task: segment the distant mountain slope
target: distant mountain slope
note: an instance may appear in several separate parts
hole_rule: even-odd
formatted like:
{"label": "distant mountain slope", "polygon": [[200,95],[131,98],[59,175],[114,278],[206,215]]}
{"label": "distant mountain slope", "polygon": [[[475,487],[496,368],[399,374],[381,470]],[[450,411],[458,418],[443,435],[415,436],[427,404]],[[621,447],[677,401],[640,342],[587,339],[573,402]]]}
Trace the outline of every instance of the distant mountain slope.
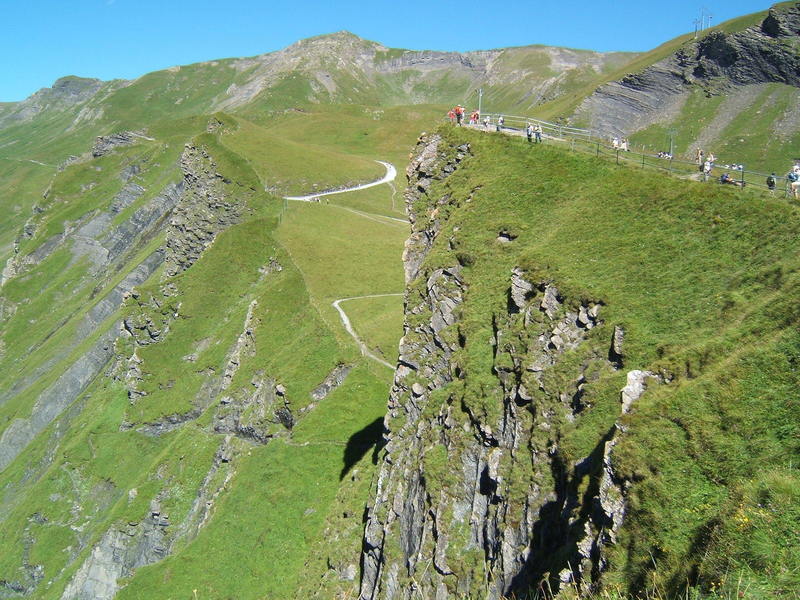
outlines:
{"label": "distant mountain slope", "polygon": [[[588,126],[601,135],[634,136],[634,140],[660,150],[669,149],[668,129],[678,150],[688,155],[698,146],[728,154],[731,160],[762,166],[780,159],[797,139],[787,123],[795,121],[800,105],[800,36],[800,7],[794,1],[774,6],[768,11],[733,20],[714,28],[696,40],[689,36],[679,38],[639,60],[650,60],[650,64],[600,87],[577,107],[573,120]],[[745,134],[748,127],[753,133],[766,132],[758,141]]]}

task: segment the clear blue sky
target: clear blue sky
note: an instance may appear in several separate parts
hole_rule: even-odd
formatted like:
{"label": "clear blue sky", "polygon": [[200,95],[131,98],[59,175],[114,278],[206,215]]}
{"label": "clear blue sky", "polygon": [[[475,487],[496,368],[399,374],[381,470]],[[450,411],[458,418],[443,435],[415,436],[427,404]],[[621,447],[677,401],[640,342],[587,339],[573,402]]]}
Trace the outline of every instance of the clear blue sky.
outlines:
{"label": "clear blue sky", "polygon": [[133,78],[162,68],[218,58],[246,56],[277,50],[303,38],[344,29],[391,47],[464,51],[533,44],[556,45],[605,51],[616,50],[645,51],[693,28],[693,23],[704,6],[713,16],[712,24],[769,7],[769,3],[756,0],[662,0],[658,1],[602,0],[591,2],[540,0],[494,2],[417,0],[358,2],[337,1],[231,0],[0,0],[4,24],[0,44],[0,101],[17,101],[66,74],[106,79]]}

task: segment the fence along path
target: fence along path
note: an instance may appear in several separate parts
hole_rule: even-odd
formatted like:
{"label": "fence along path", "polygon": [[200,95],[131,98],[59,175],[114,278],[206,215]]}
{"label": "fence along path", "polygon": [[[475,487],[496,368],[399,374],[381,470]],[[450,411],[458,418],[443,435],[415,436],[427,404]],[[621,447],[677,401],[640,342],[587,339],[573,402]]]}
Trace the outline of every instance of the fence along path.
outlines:
{"label": "fence along path", "polygon": [[[476,125],[464,125],[470,128],[494,132],[497,130],[497,119],[502,115],[505,122],[500,132],[509,135],[525,136],[525,129],[528,123],[540,126],[547,141],[569,146],[571,150],[587,152],[613,159],[619,164],[623,163],[644,168],[650,168],[664,171],[693,180],[719,183],[719,177],[726,172],[740,185],[740,189],[754,189],[767,193],[771,193],[766,184],[766,178],[771,174],[747,169],[737,170],[728,165],[714,164],[710,176],[705,178],[698,163],[674,158],[661,158],[656,154],[639,151],[624,151],[611,145],[608,141],[589,130],[563,125],[529,117],[509,115],[502,113],[485,113],[481,118],[489,117],[490,123],[487,129],[482,122]],[[787,198],[791,193],[790,184],[785,175],[776,175],[777,185],[774,193],[782,193]]]}

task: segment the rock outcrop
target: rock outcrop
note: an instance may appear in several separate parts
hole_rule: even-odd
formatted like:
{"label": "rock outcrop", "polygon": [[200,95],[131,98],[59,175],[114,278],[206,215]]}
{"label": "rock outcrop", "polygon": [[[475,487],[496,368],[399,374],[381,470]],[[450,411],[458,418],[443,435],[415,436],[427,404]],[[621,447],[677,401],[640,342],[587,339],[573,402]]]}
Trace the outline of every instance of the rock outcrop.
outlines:
{"label": "rock outcrop", "polygon": [[92,149],[92,157],[99,157],[107,154],[117,147],[122,146],[126,146],[134,144],[138,135],[130,131],[125,131],[97,137],[94,145]]}
{"label": "rock outcrop", "polygon": [[181,165],[184,175],[184,189],[183,194],[171,217],[167,229],[166,256],[164,277],[170,277],[188,269],[214,240],[217,234],[230,225],[239,221],[241,214],[241,206],[229,199],[225,188],[232,183],[218,173],[217,166],[213,159],[204,148],[187,144],[181,159]]}
{"label": "rock outcrop", "polygon": [[115,525],[108,529],[92,549],[64,590],[61,600],[112,600],[120,588],[119,579],[131,576],[137,568],[159,562],[169,555],[176,543],[185,543],[193,539],[211,515],[216,499],[234,474],[231,464],[235,451],[232,447],[229,438],[221,441],[206,475],[200,484],[195,499],[186,515],[181,518],[172,518],[162,510],[161,498],[158,494],[151,500],[148,512],[141,520]]}
{"label": "rock outcrop", "polygon": [[709,94],[730,93],[738,87],[766,83],[782,83],[800,88],[800,58],[795,49],[800,28],[800,8],[795,4],[771,8],[763,22],[737,33],[729,34],[715,30],[697,41],[687,43],[675,53],[640,72],[628,74],[622,79],[602,86],[582,103],[575,114],[579,119],[588,120],[592,129],[602,135],[627,135],[653,123],[667,120],[670,115],[676,116],[691,91],[699,86]]}
{"label": "rock outcrop", "polygon": [[0,472],[4,469],[40,432],[63,412],[86,388],[113,355],[113,341],[116,336],[116,328],[112,326],[108,331],[101,335],[91,349],[69,366],[60,377],[41,394],[33,405],[29,417],[18,417],[13,420],[0,437]]}
{"label": "rock outcrop", "polygon": [[[365,525],[360,600],[468,597],[529,597],[540,588],[555,592],[567,585],[583,590],[593,589],[605,566],[603,548],[614,543],[625,514],[627,484],[614,473],[613,448],[623,428],[614,425],[589,455],[577,461],[565,459],[560,448],[561,428],[592,407],[583,399],[586,391],[603,373],[612,374],[621,366],[610,358],[622,353],[622,329],[603,322],[603,302],[569,297],[554,283],[517,266],[509,274],[505,311],[490,315],[492,338],[478,343],[465,334],[464,314],[470,311],[470,277],[451,248],[452,264],[428,264],[430,249],[447,242],[439,238],[453,210],[471,198],[455,197],[443,183],[470,154],[469,146],[450,147],[438,136],[422,136],[407,173],[410,181],[405,197],[413,229],[404,254],[407,279],[404,334],[385,421],[387,444]],[[633,372],[622,398],[627,411],[644,391],[648,372]],[[463,353],[490,353],[492,377],[471,372]]]}

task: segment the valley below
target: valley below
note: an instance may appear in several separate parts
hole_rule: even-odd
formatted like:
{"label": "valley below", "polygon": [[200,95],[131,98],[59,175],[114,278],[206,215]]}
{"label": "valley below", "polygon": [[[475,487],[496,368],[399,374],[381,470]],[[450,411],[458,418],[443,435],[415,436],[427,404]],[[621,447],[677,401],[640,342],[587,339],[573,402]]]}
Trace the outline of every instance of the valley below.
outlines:
{"label": "valley below", "polygon": [[[798,206],[786,175],[797,152],[799,7],[791,2],[665,43],[649,53],[602,53],[535,46],[466,53],[398,50],[342,32],[299,41],[275,53],[174,67],[130,81],[65,77],[20,103],[0,104],[0,260],[0,598],[82,599],[185,598],[414,600],[544,598],[796,598],[800,589],[800,458]],[[743,188],[703,181],[692,160],[698,148],[745,163],[752,174]],[[491,126],[457,127],[444,116],[458,102],[472,110],[478,88]],[[495,124],[502,113],[519,129],[528,122],[545,124],[543,144]],[[692,168],[679,170],[655,154],[667,148]],[[759,181],[777,170],[781,193],[769,193]],[[630,139],[630,157],[609,148],[612,137]]]}

